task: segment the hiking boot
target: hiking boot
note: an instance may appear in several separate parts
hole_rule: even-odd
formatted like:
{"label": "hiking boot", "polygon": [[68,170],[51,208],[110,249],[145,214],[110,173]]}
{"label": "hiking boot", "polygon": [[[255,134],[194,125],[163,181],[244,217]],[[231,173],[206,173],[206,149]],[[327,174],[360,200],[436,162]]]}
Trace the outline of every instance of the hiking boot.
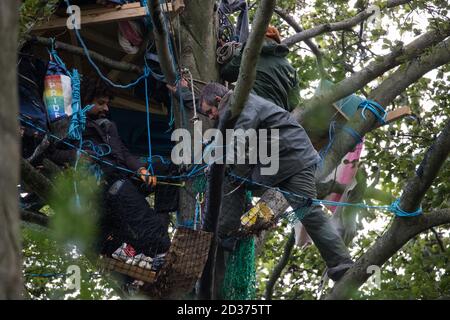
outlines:
{"label": "hiking boot", "polygon": [[136,254],[136,252],[134,248],[130,245],[124,242],[121,246],[112,253],[112,256],[114,259],[122,261],[128,264],[132,264],[135,258]]}
{"label": "hiking boot", "polygon": [[334,267],[329,268],[327,272],[328,277],[335,282],[339,281],[344,275],[348,270],[348,269],[352,267],[354,263],[351,260],[350,262],[344,263],[342,263]]}

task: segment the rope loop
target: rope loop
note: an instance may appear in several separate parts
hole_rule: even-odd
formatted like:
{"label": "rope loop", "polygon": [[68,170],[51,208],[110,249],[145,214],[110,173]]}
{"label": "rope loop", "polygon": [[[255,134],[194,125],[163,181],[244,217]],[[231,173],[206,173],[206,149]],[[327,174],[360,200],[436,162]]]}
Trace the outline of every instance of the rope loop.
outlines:
{"label": "rope loop", "polygon": [[362,108],[363,109],[361,114],[364,120],[367,120],[365,112],[368,110],[373,113],[374,117],[375,116],[379,123],[383,125],[387,123],[386,120],[387,112],[381,105],[376,102],[372,100],[365,100],[359,104],[358,108]]}
{"label": "rope loop", "polygon": [[389,211],[390,211],[393,213],[398,217],[413,217],[421,215],[423,212],[422,213],[422,209],[420,206],[416,211],[412,212],[407,212],[400,208],[400,200],[398,197],[389,207]]}

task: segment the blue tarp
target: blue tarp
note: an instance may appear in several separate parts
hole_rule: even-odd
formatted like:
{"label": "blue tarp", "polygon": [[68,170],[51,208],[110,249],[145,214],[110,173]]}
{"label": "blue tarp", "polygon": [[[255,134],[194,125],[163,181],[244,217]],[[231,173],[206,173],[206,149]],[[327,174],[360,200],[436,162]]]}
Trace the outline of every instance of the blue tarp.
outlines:
{"label": "blue tarp", "polygon": [[[116,123],[121,137],[126,145],[132,153],[144,157],[148,156],[148,145],[147,130],[146,113],[142,112],[117,108],[110,108],[110,119]],[[171,132],[167,132],[169,128],[168,123],[168,116],[166,116],[151,114],[150,119],[152,150],[152,155],[159,155],[170,158],[171,150],[174,144],[171,140]]]}

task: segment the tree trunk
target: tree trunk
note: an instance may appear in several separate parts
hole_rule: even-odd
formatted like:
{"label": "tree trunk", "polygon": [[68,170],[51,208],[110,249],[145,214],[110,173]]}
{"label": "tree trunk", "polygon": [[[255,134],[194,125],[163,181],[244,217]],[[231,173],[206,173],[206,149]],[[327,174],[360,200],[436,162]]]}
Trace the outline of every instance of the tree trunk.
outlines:
{"label": "tree trunk", "polygon": [[[215,5],[214,1],[191,0],[185,3],[185,9],[181,15],[173,21],[174,26],[177,31],[175,45],[177,49],[174,51],[179,51],[179,58],[178,65],[182,68],[187,68],[191,72],[194,79],[199,79],[204,82],[217,81],[219,78],[218,67],[215,60],[216,40],[216,31],[217,27]],[[186,188],[180,189],[180,204],[179,211],[181,221],[192,219],[195,211],[195,200],[192,195],[192,181],[188,180]],[[177,129],[181,127],[181,123],[184,121],[193,138],[193,125],[190,120],[193,115],[193,111],[185,109],[186,119],[182,119],[183,115],[177,104],[177,112],[175,113]],[[208,119],[202,117],[203,131],[208,129]],[[194,81],[197,87],[199,82]],[[176,96],[173,100],[177,100]]]}
{"label": "tree trunk", "polygon": [[20,299],[22,290],[21,267],[19,233],[18,190],[19,178],[19,148],[18,109],[17,76],[16,72],[18,27],[18,2],[14,0],[1,0],[0,5],[0,43],[2,43],[2,53],[0,57],[0,77],[2,85],[0,89],[0,159],[8,159],[0,167],[0,216],[0,299]]}

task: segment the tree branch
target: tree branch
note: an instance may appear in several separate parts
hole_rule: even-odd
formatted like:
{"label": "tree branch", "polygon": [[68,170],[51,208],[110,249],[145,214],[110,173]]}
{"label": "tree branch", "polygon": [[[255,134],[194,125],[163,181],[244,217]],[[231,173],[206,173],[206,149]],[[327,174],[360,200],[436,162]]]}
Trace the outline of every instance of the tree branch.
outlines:
{"label": "tree branch", "polygon": [[[333,288],[327,299],[348,299],[368,278],[367,268],[372,265],[381,266],[408,241],[418,234],[432,227],[443,224],[450,223],[450,208],[441,210],[437,210],[430,214],[425,214],[415,217],[402,218],[396,217],[390,228],[375,243],[355,264]],[[413,178],[409,180],[403,191],[400,201],[400,207],[404,210],[410,212],[417,209],[425,193],[430,187],[440,168],[447,158],[450,153],[450,119],[444,129],[426,153],[419,168]]]}
{"label": "tree branch", "polygon": [[272,300],[273,290],[275,285],[281,274],[283,270],[286,266],[289,260],[293,248],[295,243],[295,232],[293,228],[285,245],[283,253],[281,258],[275,267],[266,285],[265,298],[267,300]]}
{"label": "tree branch", "polygon": [[[230,104],[230,109],[221,117],[218,128],[224,136],[227,128],[232,127],[232,122],[237,119],[244,107],[256,76],[256,65],[262,45],[264,36],[272,14],[276,0],[262,0],[257,10],[253,25],[253,27],[244,50],[241,66],[235,90],[231,95],[229,94],[222,98],[221,105]],[[207,201],[207,205],[203,228],[205,231],[214,232],[214,236],[211,246],[207,262],[202,275],[199,285],[199,299],[214,299],[215,287],[215,276],[218,236],[218,221],[220,216],[223,192],[223,183],[225,172],[225,164],[214,163],[211,167],[208,179],[206,195]]]}
{"label": "tree branch", "polygon": [[[322,78],[326,77],[326,73],[323,64],[323,54],[321,51],[311,39],[308,39],[304,40],[305,43],[311,50],[316,57],[317,61],[318,69]],[[286,11],[280,8],[275,8],[274,11],[289,25],[298,33],[302,32],[303,28],[297,23],[293,17],[289,15]]]}
{"label": "tree branch", "polygon": [[37,224],[44,227],[48,227],[49,223],[49,219],[46,215],[22,209],[20,213],[21,215],[21,220],[24,221],[32,223]]}
{"label": "tree branch", "polygon": [[[296,108],[292,113],[293,115],[305,129],[313,142],[316,142],[327,136],[330,119],[335,112],[335,108],[331,108],[332,103],[349,95],[364,87],[368,83],[382,75],[387,71],[399,65],[420,55],[428,48],[439,43],[450,35],[450,25],[446,25],[442,30],[436,30],[430,31],[424,34],[405,46],[395,48],[392,52],[371,62],[368,66],[336,84],[331,88],[322,94],[305,101],[302,109]],[[387,103],[379,102],[385,105],[389,104],[393,98]],[[404,78],[403,81],[408,81],[409,78]]]}
{"label": "tree branch", "polygon": [[155,39],[155,43],[158,54],[160,65],[163,73],[168,84],[174,85],[176,81],[176,76],[175,63],[172,58],[170,52],[169,45],[169,35],[167,30],[165,26],[164,19],[159,0],[151,0],[148,4],[148,9],[149,9],[153,25],[153,32]]}
{"label": "tree branch", "polygon": [[[127,72],[131,72],[139,74],[143,73],[143,68],[139,66],[125,62],[118,61],[111,59],[96,52],[89,50],[89,54],[93,60],[107,67],[118,70]],[[79,56],[85,56],[83,48],[58,41],[55,41],[55,47],[64,51],[66,51]],[[27,40],[32,44],[48,47],[52,45],[52,39],[42,37],[29,35],[25,35],[23,38]]]}
{"label": "tree branch", "polygon": [[[287,46],[291,46],[301,41],[305,41],[306,40],[331,31],[347,30],[359,24],[363,21],[370,17],[375,11],[372,9],[367,9],[362,11],[355,16],[349,19],[338,22],[330,23],[326,23],[307,30],[302,31],[284,40],[283,43],[287,45]],[[411,0],[391,0],[387,3],[385,8],[392,8],[406,3],[411,2]]]}
{"label": "tree branch", "polygon": [[449,119],[446,125],[427,152],[419,167],[416,171],[414,176],[410,179],[405,187],[402,195],[400,199],[400,207],[404,210],[410,212],[415,211],[419,206],[425,194],[436,177],[441,167],[449,155],[450,151],[450,121]]}
{"label": "tree branch", "polygon": [[29,162],[22,158],[20,163],[21,165],[21,179],[25,185],[26,189],[32,191],[38,195],[43,200],[48,203],[50,202],[50,196],[56,191],[53,185],[50,180],[49,180],[43,175],[34,168]]}
{"label": "tree branch", "polygon": [[[428,72],[433,69],[450,62],[450,38],[435,46],[429,53],[421,56],[398,70],[378,86],[371,94],[369,98],[376,101],[384,106],[389,105],[395,97],[407,88],[411,84]],[[348,152],[354,148],[357,143],[353,137],[349,137],[349,133],[344,130],[338,130],[335,136],[334,142],[327,154],[321,171],[317,177],[318,182],[322,180],[337,166],[340,161]],[[373,114],[369,112],[365,114],[366,120],[361,117],[361,111],[360,109],[346,125],[356,131],[360,136],[364,136],[368,132],[379,126],[379,124]],[[404,208],[409,209],[409,206]]]}
{"label": "tree branch", "polygon": [[437,241],[442,253],[445,253],[446,252],[444,244],[441,238],[440,237],[439,233],[434,229],[436,228],[430,228],[430,229],[434,235],[436,239],[436,241]]}
{"label": "tree branch", "polygon": [[334,287],[326,298],[327,300],[336,299],[349,299],[357,289],[368,279],[370,275],[367,271],[368,267],[372,265],[382,266],[385,262],[406,244],[412,238],[422,232],[427,230],[432,227],[450,223],[450,209],[447,208],[434,211],[428,214],[424,214],[418,217],[412,218],[395,218],[392,225],[358,261],[354,265]]}

